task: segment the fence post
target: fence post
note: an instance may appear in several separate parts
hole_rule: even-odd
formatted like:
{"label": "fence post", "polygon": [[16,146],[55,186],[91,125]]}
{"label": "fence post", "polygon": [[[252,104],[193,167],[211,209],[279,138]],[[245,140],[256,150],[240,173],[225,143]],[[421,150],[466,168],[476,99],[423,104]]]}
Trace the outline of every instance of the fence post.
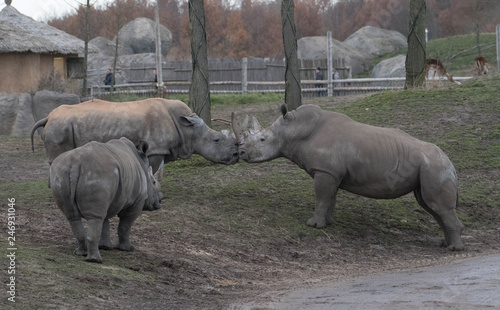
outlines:
{"label": "fence post", "polygon": [[328,96],[331,97],[333,96],[333,86],[332,82],[333,78],[332,76],[333,68],[333,55],[332,32],[328,30],[327,35],[327,68],[328,66],[327,73],[327,77],[328,83],[327,87],[328,91]]}
{"label": "fence post", "polygon": [[247,59],[246,57],[242,59],[242,94],[245,95],[247,94],[248,90],[248,78],[247,74],[248,70],[248,57]]}
{"label": "fence post", "polygon": [[500,25],[496,25],[496,38],[497,56],[497,69],[499,73],[500,71]]}

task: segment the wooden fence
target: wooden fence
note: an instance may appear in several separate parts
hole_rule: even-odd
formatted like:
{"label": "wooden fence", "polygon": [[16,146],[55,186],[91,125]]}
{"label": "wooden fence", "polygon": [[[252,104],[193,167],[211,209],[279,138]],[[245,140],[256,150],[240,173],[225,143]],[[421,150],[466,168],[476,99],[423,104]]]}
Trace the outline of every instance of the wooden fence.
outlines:
{"label": "wooden fence", "polygon": [[[267,92],[284,93],[285,89],[285,65],[283,61],[270,61],[262,59],[246,58],[238,60],[209,60],[210,93],[240,93]],[[357,79],[352,79],[350,68],[344,65],[342,58],[333,61],[334,67],[339,73],[340,79],[330,82],[333,89],[332,95],[336,96],[395,89],[403,89],[405,78]],[[128,68],[121,68],[121,76],[128,76],[128,83],[115,85],[115,93],[131,93],[148,97],[158,96],[158,90],[154,82],[154,64],[133,64]],[[327,70],[327,59],[322,60],[300,60],[300,74],[303,97],[327,96],[329,83],[325,74]],[[171,61],[164,63],[162,72],[164,85],[164,94],[180,94],[189,92],[192,66],[190,61]],[[109,95],[108,86],[96,85],[90,87],[91,97],[105,97]],[[315,70],[318,66],[325,76],[325,80],[315,80]],[[454,78],[458,80],[465,78]]]}

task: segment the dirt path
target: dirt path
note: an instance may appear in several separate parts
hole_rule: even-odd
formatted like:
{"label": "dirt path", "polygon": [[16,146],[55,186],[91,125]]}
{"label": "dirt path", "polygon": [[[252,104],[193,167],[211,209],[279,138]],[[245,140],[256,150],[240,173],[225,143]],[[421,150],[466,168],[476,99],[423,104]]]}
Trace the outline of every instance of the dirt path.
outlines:
{"label": "dirt path", "polygon": [[[257,309],[261,310],[270,309],[305,309],[312,310],[335,309],[339,310],[348,309],[471,309],[485,309],[500,308],[500,297],[498,290],[500,283],[500,253],[487,256],[456,261],[445,265],[412,269],[360,277],[347,281],[332,283],[324,286],[297,290],[281,294],[269,293],[257,298],[255,302],[243,304],[233,304],[230,308],[236,310]],[[272,299],[262,304],[257,300]]]}

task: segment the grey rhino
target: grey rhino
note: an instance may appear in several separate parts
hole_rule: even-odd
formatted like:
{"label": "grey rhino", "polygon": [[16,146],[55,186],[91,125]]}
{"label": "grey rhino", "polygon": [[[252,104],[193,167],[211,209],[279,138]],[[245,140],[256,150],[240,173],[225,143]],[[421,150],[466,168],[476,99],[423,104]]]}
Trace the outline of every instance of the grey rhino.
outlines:
{"label": "grey rhino", "polygon": [[460,250],[464,248],[461,238],[463,226],[456,214],[456,207],[458,195],[456,172],[448,157],[436,145],[418,140],[398,129],[377,127],[359,123],[342,114],[323,110],[315,105],[304,105],[293,111],[288,111],[287,106],[282,104],[281,110],[282,114],[270,127],[263,129],[255,118],[250,133],[244,131],[233,112],[232,118],[233,128],[239,143],[239,155],[241,159],[253,163],[265,162],[280,157],[284,157],[294,162],[314,179],[314,187],[316,199],[314,215],[307,222],[308,226],[320,228],[333,223],[332,213],[335,205],[338,188],[366,197],[382,199],[393,199],[413,191],[418,203],[434,217],[444,232],[445,240],[443,244],[450,250]]}
{"label": "grey rhino", "polygon": [[165,163],[180,158],[185,159],[194,154],[198,154],[213,162],[225,164],[232,164],[238,162],[238,157],[236,139],[208,127],[204,121],[191,111],[189,107],[181,101],[154,98],[132,102],[110,102],[99,100],[92,100],[74,105],[63,105],[56,108],[45,118],[40,120],[33,126],[31,134],[32,151],[34,150],[33,141],[34,132],[40,127],[44,127],[41,135],[50,164],[58,155],[92,141],[104,142],[122,137],[126,137],[136,144],[140,141],[148,141],[149,147],[147,155],[155,173]]}
{"label": "grey rhino", "polygon": [[[78,247],[74,253],[78,255],[87,255],[86,260],[90,262],[103,262],[98,248],[110,249],[113,247],[110,236],[108,219],[116,215],[120,218],[118,229],[119,242],[117,248],[121,250],[129,251],[133,249],[129,239],[129,232],[133,223],[143,210],[151,211],[160,208],[161,194],[158,189],[146,156],[147,143],[142,143],[137,147],[127,138],[109,140],[107,143],[92,142],[62,154],[53,161],[50,170],[50,180],[52,193],[56,203],[70,223],[71,228],[78,242]],[[88,227],[86,236],[81,217],[86,218]]]}

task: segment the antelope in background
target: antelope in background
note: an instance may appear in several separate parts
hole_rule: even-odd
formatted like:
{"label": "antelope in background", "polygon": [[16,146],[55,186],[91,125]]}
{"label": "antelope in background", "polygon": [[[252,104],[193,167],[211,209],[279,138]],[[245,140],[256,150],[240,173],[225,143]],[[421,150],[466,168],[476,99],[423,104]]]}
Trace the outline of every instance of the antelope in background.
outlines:
{"label": "antelope in background", "polygon": [[479,76],[483,74],[488,74],[489,70],[489,65],[487,61],[484,57],[480,56],[476,58],[475,59],[475,64],[478,71],[478,74]]}
{"label": "antelope in background", "polygon": [[432,79],[434,80],[437,72],[438,76],[438,79],[445,75],[450,82],[460,84],[459,82],[454,81],[452,75],[448,73],[443,65],[439,60],[433,59],[427,59],[426,62],[427,62],[426,71],[426,79],[429,80],[429,71],[432,69],[434,72]]}

